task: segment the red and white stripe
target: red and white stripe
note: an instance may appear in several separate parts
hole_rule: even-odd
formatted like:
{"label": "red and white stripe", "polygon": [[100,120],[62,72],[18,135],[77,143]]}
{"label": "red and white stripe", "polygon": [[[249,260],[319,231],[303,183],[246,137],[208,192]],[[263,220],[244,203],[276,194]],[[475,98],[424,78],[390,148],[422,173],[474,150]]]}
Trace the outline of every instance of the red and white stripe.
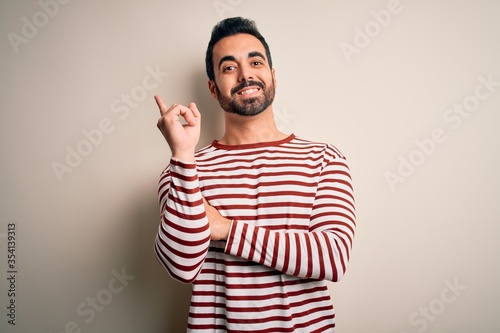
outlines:
{"label": "red and white stripe", "polygon": [[[281,141],[238,146],[226,146],[215,142],[196,153],[196,163],[186,163],[172,159],[168,168],[162,173],[159,184],[159,199],[161,211],[161,222],[155,244],[156,256],[173,278],[186,283],[194,283],[188,323],[188,332],[333,332],[335,314],[325,280],[338,281],[345,274],[355,230],[355,208],[349,168],[343,155],[334,146],[304,140],[292,135]],[[233,219],[227,243],[210,241],[210,231],[202,196],[224,216]]]}

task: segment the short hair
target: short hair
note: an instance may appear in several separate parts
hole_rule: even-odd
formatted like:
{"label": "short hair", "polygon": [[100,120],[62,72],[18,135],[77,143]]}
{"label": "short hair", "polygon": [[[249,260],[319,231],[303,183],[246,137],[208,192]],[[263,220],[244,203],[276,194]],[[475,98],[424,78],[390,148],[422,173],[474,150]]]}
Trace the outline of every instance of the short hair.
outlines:
{"label": "short hair", "polygon": [[211,38],[208,45],[205,58],[206,72],[209,79],[215,81],[215,76],[213,62],[213,49],[216,43],[222,39],[231,36],[239,34],[249,34],[257,38],[261,42],[265,49],[268,62],[270,67],[272,68],[272,61],[269,46],[257,28],[256,23],[252,20],[240,17],[231,17],[233,18],[228,18],[221,21],[212,29]]}

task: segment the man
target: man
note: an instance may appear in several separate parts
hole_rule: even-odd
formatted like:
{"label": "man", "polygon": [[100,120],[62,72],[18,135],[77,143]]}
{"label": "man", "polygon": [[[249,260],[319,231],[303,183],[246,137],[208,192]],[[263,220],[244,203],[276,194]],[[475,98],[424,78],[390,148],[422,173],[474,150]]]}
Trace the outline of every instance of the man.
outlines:
{"label": "man", "polygon": [[206,55],[208,86],[212,97],[218,100],[224,112],[225,131],[222,137],[203,149],[194,152],[200,136],[201,115],[194,103],[185,106],[174,104],[168,107],[159,96],[155,96],[161,115],[158,125],[172,152],[170,163],[161,176],[159,183],[159,197],[161,221],[155,244],[156,257],[174,279],[192,284],[192,296],[188,322],[188,332],[334,332],[335,313],[325,280],[338,281],[344,274],[349,257],[355,230],[355,210],[350,174],[344,156],[332,145],[308,141],[291,134],[282,133],[275,124],[272,102],[275,94],[276,78],[268,45],[252,21],[241,18],[230,18],[220,22],[214,27]]}

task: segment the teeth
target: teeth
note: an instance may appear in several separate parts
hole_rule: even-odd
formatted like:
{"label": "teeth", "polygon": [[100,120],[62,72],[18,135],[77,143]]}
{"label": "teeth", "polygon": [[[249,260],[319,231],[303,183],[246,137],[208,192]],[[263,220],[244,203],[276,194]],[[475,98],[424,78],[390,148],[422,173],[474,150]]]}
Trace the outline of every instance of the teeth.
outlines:
{"label": "teeth", "polygon": [[249,89],[244,91],[240,94],[245,95],[252,94],[258,91],[258,89]]}

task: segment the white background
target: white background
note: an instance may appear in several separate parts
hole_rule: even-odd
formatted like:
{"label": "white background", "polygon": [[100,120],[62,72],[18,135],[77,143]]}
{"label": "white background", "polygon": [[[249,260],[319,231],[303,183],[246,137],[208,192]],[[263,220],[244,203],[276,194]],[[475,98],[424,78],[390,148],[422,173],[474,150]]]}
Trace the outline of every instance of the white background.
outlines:
{"label": "white background", "polygon": [[[350,333],[476,332],[491,333],[500,331],[498,309],[500,270],[498,258],[500,223],[499,134],[500,109],[500,4],[496,1],[436,1],[424,0],[362,1],[206,0],[188,1],[67,1],[1,1],[0,5],[0,257],[0,332],[135,332],[167,333],[184,331],[190,288],[172,280],[153,257],[153,241],[159,219],[156,191],[159,174],[169,161],[170,152],[155,124],[159,115],[152,96],[159,93],[168,104],[196,102],[203,114],[202,147],[220,136],[223,126],[218,104],[209,96],[203,58],[212,28],[223,17],[242,16],[254,19],[270,45],[278,81],[275,105],[277,123],[283,131],[308,139],[333,143],[347,156],[353,175],[357,204],[358,228],[350,265],[344,280],[330,287],[337,313],[337,332]],[[16,326],[8,324],[7,224],[16,223]],[[86,155],[68,158],[69,150]],[[114,275],[124,273],[128,280],[121,282]],[[84,133],[94,133],[92,144]],[[462,116],[452,112],[462,107]],[[156,82],[149,72],[157,71]]]}

